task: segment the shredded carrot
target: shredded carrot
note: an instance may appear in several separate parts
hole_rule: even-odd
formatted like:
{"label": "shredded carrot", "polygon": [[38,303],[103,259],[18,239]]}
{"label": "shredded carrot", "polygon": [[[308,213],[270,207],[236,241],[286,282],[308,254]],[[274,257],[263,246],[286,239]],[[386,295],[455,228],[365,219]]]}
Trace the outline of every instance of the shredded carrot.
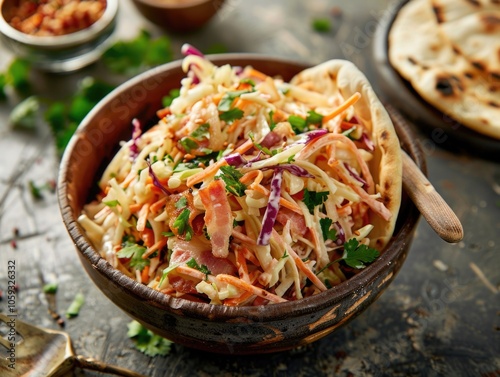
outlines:
{"label": "shredded carrot", "polygon": [[352,106],[361,98],[361,94],[358,92],[356,92],[348,99],[341,105],[329,114],[325,115],[322,119],[322,123],[324,124],[335,117],[340,114],[351,106]]}
{"label": "shredded carrot", "polygon": [[135,213],[143,208],[143,203],[134,203],[129,205],[129,209],[131,213]]}
{"label": "shredded carrot", "polygon": [[144,245],[147,247],[149,247],[153,246],[155,238],[153,230],[148,228],[146,228],[141,232],[136,231],[139,235],[140,233],[140,238],[144,241]]}
{"label": "shredded carrot", "polygon": [[238,306],[240,305],[254,295],[253,294],[252,292],[244,291],[240,296],[233,298],[231,298],[224,300],[224,305],[229,306]]}
{"label": "shredded carrot", "polygon": [[203,273],[193,268],[184,265],[180,265],[176,267],[175,271],[180,274],[186,275],[199,280],[204,280],[208,277]]}
{"label": "shredded carrot", "polygon": [[149,213],[150,204],[145,202],[139,212],[136,229],[140,232],[145,229],[147,222],[147,217]]}
{"label": "shredded carrot", "polygon": [[165,204],[167,200],[167,197],[163,196],[165,197],[163,197],[152,204],[151,204],[150,208],[150,212],[153,213],[157,213]]}
{"label": "shredded carrot", "polygon": [[239,277],[243,280],[247,282],[250,282],[248,272],[248,268],[244,254],[244,253],[241,246],[239,246],[234,248],[234,250],[236,258],[236,265],[238,269]]}
{"label": "shredded carrot", "polygon": [[150,266],[148,265],[146,265],[141,272],[141,279],[143,284],[148,284],[149,280],[149,274]]}
{"label": "shredded carrot", "polygon": [[276,303],[282,302],[286,302],[287,300],[282,298],[267,291],[261,288],[252,285],[238,278],[231,275],[224,274],[220,274],[216,276],[216,280],[230,284],[238,288],[251,293],[255,295]]}
{"label": "shredded carrot", "polygon": [[[196,184],[201,182],[205,179],[215,175],[218,170],[223,166],[227,165],[226,159],[222,158],[214,164],[208,166],[207,168],[200,172],[192,176],[187,179],[187,186],[191,187]],[[244,143],[240,146],[234,150],[234,153],[242,154],[249,150],[253,145],[253,141],[249,139]]]}
{"label": "shredded carrot", "polygon": [[[279,204],[297,213],[302,215],[303,214],[301,208],[297,206],[297,205],[282,197],[280,197]],[[254,190],[266,196],[270,196],[270,191],[264,187],[260,185],[257,185],[251,188],[255,189]]]}
{"label": "shredded carrot", "polygon": [[248,185],[251,181],[252,183],[253,184],[257,184],[257,185],[262,181],[263,175],[262,171],[258,170],[251,170],[243,175],[240,179],[240,182]]}
{"label": "shredded carrot", "polygon": [[253,68],[248,68],[246,72],[245,72],[248,76],[259,79],[260,80],[265,81],[268,76],[265,74]]}
{"label": "shredded carrot", "polygon": [[150,246],[142,256],[143,260],[147,258],[155,252],[162,249],[167,243],[168,239],[167,237],[162,238],[162,239]]}
{"label": "shredded carrot", "polygon": [[327,288],[315,274],[302,260],[290,246],[285,242],[283,240],[279,234],[273,229],[272,234],[272,238],[274,238],[280,245],[284,246],[287,252],[292,258],[297,266],[309,279],[316,287],[322,291],[328,290]]}

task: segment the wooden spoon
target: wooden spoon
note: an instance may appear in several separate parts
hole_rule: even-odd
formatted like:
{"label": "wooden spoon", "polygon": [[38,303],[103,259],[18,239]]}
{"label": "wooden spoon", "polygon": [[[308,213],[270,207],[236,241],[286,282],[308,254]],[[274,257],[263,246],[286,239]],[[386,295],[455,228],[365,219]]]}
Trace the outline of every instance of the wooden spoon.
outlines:
{"label": "wooden spoon", "polygon": [[434,231],[444,240],[450,243],[456,243],[463,239],[463,229],[460,221],[456,215],[414,162],[406,152],[402,151],[403,167],[403,188]]}
{"label": "wooden spoon", "polygon": [[[462,225],[459,219],[416,164],[406,152],[402,149],[403,173],[403,188],[434,231],[444,240],[450,243],[456,243],[463,239],[464,234]],[[409,128],[408,123],[398,111],[390,105],[386,104],[385,106],[393,122],[399,126],[399,129],[404,130]]]}

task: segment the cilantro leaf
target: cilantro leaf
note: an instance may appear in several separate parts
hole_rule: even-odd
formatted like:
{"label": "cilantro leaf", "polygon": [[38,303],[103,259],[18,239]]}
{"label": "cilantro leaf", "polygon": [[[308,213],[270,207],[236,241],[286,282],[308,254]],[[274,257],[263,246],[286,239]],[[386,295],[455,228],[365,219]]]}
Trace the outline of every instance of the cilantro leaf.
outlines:
{"label": "cilantro leaf", "polygon": [[150,264],[150,260],[146,258],[147,259],[141,258],[146,250],[146,247],[138,245],[138,244],[127,241],[124,247],[116,254],[120,258],[130,258],[130,266],[140,271],[142,271],[146,266]]}
{"label": "cilantro leaf", "polygon": [[219,115],[219,118],[227,123],[229,123],[242,118],[244,114],[243,110],[240,109],[236,107],[224,112]]}
{"label": "cilantro leaf", "polygon": [[7,98],[6,94],[5,89],[7,82],[6,76],[4,73],[0,73],[0,100],[4,100]]}
{"label": "cilantro leaf", "polygon": [[309,130],[309,126],[315,124],[321,124],[323,117],[322,115],[317,113],[313,110],[308,111],[308,115],[305,119],[300,116],[296,115],[290,115],[288,120],[295,134],[299,134]]}
{"label": "cilantro leaf", "polygon": [[30,63],[23,59],[15,58],[10,64],[7,70],[6,75],[6,79],[7,83],[11,85],[17,92],[24,96],[28,96],[31,90],[31,85],[29,81],[30,69],[31,71]]}
{"label": "cilantro leaf", "polygon": [[178,230],[178,234],[181,235],[185,235],[185,239],[188,241],[192,239],[193,234],[193,230],[189,223],[190,211],[188,208],[185,208],[178,216],[175,220],[172,226]]}
{"label": "cilantro leaf", "polygon": [[163,97],[162,100],[162,105],[165,107],[169,107],[172,103],[175,98],[179,97],[180,93],[180,89],[176,89],[169,90],[169,94]]}
{"label": "cilantro leaf", "polygon": [[305,188],[304,193],[303,201],[309,210],[310,214],[314,214],[314,207],[315,207],[322,204],[327,200],[329,193],[328,191],[323,191],[321,192],[311,191]]}
{"label": "cilantro leaf", "polygon": [[167,36],[162,36],[156,39],[152,39],[151,35],[143,29],[136,38],[126,41],[118,41],[103,53],[103,61],[107,68],[115,73],[131,75],[136,74],[140,71],[170,61],[173,55],[169,40]]}
{"label": "cilantro leaf", "polygon": [[187,206],[187,198],[183,196],[175,203],[175,208],[177,209],[181,209]]}
{"label": "cilantro leaf", "polygon": [[348,241],[344,244],[344,253],[342,258],[348,266],[358,269],[366,268],[366,264],[373,262],[381,254],[375,249],[359,243],[357,239],[353,238]]}
{"label": "cilantro leaf", "polygon": [[224,112],[226,112],[230,110],[233,102],[234,100],[243,94],[252,92],[248,90],[240,90],[238,91],[234,91],[225,93],[223,97],[221,99],[218,105],[218,110]]}
{"label": "cilantro leaf", "polygon": [[30,130],[34,130],[37,124],[38,112],[40,106],[38,100],[34,95],[25,99],[16,105],[11,112],[9,116],[9,123],[15,128]]}
{"label": "cilantro leaf", "polygon": [[118,200],[113,200],[109,201],[103,201],[103,205],[104,204],[109,207],[115,207],[120,204]]}
{"label": "cilantro leaf", "polygon": [[202,140],[203,138],[207,138],[209,135],[209,130],[210,126],[209,123],[205,123],[201,125],[198,128],[192,132],[190,136],[197,140]]}
{"label": "cilantro leaf", "polygon": [[290,115],[288,118],[288,122],[289,122],[295,134],[299,134],[305,131],[306,131],[307,123],[305,119],[299,116],[295,115]]}
{"label": "cilantro leaf", "polygon": [[201,267],[194,258],[192,258],[185,264],[189,267],[198,270],[207,276],[212,273],[211,272],[206,265],[202,264]]}
{"label": "cilantro leaf", "polygon": [[179,143],[186,152],[189,153],[194,149],[197,149],[199,146],[197,142],[192,139],[188,137],[183,137],[179,142]]}
{"label": "cilantro leaf", "polygon": [[220,176],[224,182],[226,186],[226,190],[230,193],[234,195],[239,197],[243,196],[247,187],[239,179],[244,175],[235,168],[231,166],[227,165],[228,166],[222,166],[220,169],[222,173]]}
{"label": "cilantro leaf", "polygon": [[151,357],[159,355],[164,356],[169,354],[173,343],[169,340],[155,334],[143,326],[137,321],[132,321],[127,325],[128,329],[127,336],[132,339],[136,348],[140,351]]}
{"label": "cilantro leaf", "polygon": [[324,241],[329,240],[329,239],[334,241],[337,240],[337,233],[336,229],[330,229],[333,223],[332,219],[328,218],[321,218],[319,221],[321,228],[323,236]]}

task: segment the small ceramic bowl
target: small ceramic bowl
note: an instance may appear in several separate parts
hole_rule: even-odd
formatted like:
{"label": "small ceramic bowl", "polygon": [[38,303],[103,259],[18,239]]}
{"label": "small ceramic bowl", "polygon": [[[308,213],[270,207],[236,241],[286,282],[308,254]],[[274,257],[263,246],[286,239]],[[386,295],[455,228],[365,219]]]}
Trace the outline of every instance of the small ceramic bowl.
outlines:
{"label": "small ceramic bowl", "polygon": [[12,8],[18,6],[18,2],[14,0],[0,0],[0,33],[3,41],[14,54],[31,62],[32,66],[39,69],[52,72],[67,72],[76,70],[92,63],[98,59],[108,46],[109,40],[115,29],[119,0],[107,0],[106,8],[103,14],[96,22],[84,29],[67,34],[52,36],[41,36],[24,33],[13,27],[6,18],[11,12]]}
{"label": "small ceramic bowl", "polygon": [[169,0],[165,1],[159,0],[132,0],[135,6],[143,16],[155,24],[168,31],[182,33],[194,31],[200,28],[208,22],[222,7],[225,0]]}
{"label": "small ceramic bowl", "polygon": [[[229,354],[251,354],[275,352],[289,349],[315,341],[334,331],[364,311],[387,288],[398,272],[407,256],[419,215],[414,205],[404,196],[394,236],[383,253],[375,262],[347,281],[324,292],[301,300],[264,306],[230,307],[199,303],[169,296],[140,284],[115,269],[101,257],[91,244],[77,221],[84,205],[94,193],[97,177],[117,149],[119,141],[130,138],[130,123],[134,117],[154,120],[156,110],[161,108],[161,99],[172,89],[179,87],[183,74],[180,60],[159,67],[140,75],[125,83],[106,97],[92,110],[79,127],[66,150],[61,163],[58,184],[59,203],[64,223],[75,245],[82,264],[90,277],[106,296],[127,313],[153,331],[179,344],[213,352]],[[279,75],[287,80],[306,67],[301,64],[276,58],[247,54],[222,54],[207,57],[216,65],[229,64],[236,66],[251,65],[255,68],[272,76]],[[415,138],[409,129],[397,127],[402,146],[425,173],[425,164],[422,151],[414,142]]]}

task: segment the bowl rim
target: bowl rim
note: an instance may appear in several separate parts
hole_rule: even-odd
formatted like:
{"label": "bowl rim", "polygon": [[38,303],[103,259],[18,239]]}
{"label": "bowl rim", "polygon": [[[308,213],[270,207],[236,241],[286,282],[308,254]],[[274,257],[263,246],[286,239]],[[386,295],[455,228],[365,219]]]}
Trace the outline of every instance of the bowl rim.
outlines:
{"label": "bowl rim", "polygon": [[[393,235],[380,257],[372,264],[344,282],[323,292],[298,300],[259,306],[228,306],[197,302],[167,295],[141,284],[112,267],[87,240],[81,227],[74,216],[68,199],[67,184],[68,166],[75,152],[78,135],[91,125],[94,116],[104,107],[110,104],[117,95],[128,90],[138,83],[171,70],[181,69],[182,60],[176,60],[149,70],[123,83],[101,100],[82,122],[68,144],[61,160],[58,179],[58,201],[64,224],[80,256],[105,278],[117,284],[128,293],[142,300],[171,312],[181,309],[185,313],[228,321],[242,317],[265,321],[300,316],[339,304],[347,295],[358,294],[362,298],[366,286],[372,281],[385,269],[390,267],[411,241],[413,232],[421,215],[412,202],[407,198],[406,208],[409,218],[400,227],[398,233]],[[227,54],[208,55],[207,58],[215,64],[223,64],[228,61],[240,61],[244,64],[250,64],[254,61],[266,61],[294,65],[301,69],[309,67],[309,64],[281,57],[251,53],[225,53]],[[416,139],[411,137],[411,129],[403,129],[401,135],[405,140],[404,145],[415,159],[418,166],[426,173],[426,167],[424,155],[420,145]]]}
{"label": "bowl rim", "polygon": [[118,12],[119,0],[106,0],[106,7],[104,12],[99,19],[87,28],[67,34],[56,36],[36,36],[24,33],[16,29],[9,24],[5,18],[3,12],[4,6],[9,0],[0,0],[0,32],[9,38],[13,40],[28,46],[37,47],[55,48],[66,47],[84,43],[93,39],[107,28],[115,19]]}

